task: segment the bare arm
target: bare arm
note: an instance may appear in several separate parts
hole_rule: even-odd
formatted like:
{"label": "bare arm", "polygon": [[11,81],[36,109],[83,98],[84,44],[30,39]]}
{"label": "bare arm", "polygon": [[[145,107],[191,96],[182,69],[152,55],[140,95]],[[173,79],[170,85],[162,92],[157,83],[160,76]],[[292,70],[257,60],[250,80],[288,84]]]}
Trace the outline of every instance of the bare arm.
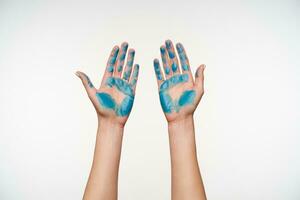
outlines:
{"label": "bare arm", "polygon": [[172,200],[205,200],[206,198],[204,187],[200,173],[197,159],[195,137],[193,114],[203,94],[203,72],[206,65],[201,65],[197,70],[195,80],[192,75],[188,59],[182,44],[178,43],[176,46],[177,52],[180,59],[180,65],[173,45],[171,41],[168,39],[160,49],[163,67],[160,66],[158,59],[154,59],[154,67],[158,83],[160,100],[162,108],[165,114],[168,124],[169,139],[171,159],[172,177]]}
{"label": "bare arm", "polygon": [[88,77],[82,72],[76,72],[76,75],[81,79],[89,97],[96,110],[98,118],[98,126],[95,149],[94,154],[94,158],[90,174],[83,199],[88,200],[116,200],[118,196],[118,178],[119,164],[121,152],[123,133],[125,124],[128,118],[134,102],[135,92],[139,69],[139,65],[136,64],[133,66],[135,51],[130,49],[127,56],[127,61],[125,65],[125,58],[127,53],[128,43],[122,43],[121,47],[115,46],[110,54],[100,88],[96,89]]}

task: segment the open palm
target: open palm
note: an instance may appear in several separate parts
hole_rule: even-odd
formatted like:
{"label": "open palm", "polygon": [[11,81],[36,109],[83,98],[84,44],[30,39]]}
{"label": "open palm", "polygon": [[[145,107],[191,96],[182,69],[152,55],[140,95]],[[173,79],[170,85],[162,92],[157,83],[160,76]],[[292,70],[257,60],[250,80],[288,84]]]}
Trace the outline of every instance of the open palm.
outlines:
{"label": "open palm", "polygon": [[162,61],[163,67],[161,67],[158,59],[154,59],[154,68],[158,84],[159,93],[160,101],[161,105],[166,117],[169,122],[177,120],[193,114],[202,96],[204,91],[203,86],[203,72],[206,65],[200,65],[196,72],[195,81],[194,80],[191,71],[188,59],[186,53],[182,44],[178,43],[176,46],[177,52],[179,56],[181,65],[179,65],[175,49],[171,41],[167,40],[164,45],[160,46],[160,50]]}
{"label": "open palm", "polygon": [[121,124],[124,125],[127,120],[133,105],[135,94],[136,85],[138,77],[139,67],[138,63],[133,66],[134,57],[135,53],[134,49],[129,49],[126,65],[124,69],[123,68],[128,47],[128,45],[125,41],[121,46],[122,47],[115,46],[112,50],[108,60],[104,75],[99,89],[95,88],[88,76],[82,72],[76,72],[76,75],[81,79],[89,97],[93,104],[98,114],[103,117],[112,119]]}

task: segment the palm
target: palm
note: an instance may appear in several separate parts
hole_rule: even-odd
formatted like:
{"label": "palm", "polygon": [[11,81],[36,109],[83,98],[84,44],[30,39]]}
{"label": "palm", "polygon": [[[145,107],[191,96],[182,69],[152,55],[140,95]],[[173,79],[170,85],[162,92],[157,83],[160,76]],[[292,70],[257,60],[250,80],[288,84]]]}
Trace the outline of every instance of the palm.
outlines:
{"label": "palm", "polygon": [[133,49],[129,50],[129,54],[127,58],[127,62],[124,71],[123,67],[128,45],[127,43],[122,43],[121,50],[119,54],[119,48],[115,47],[112,51],[104,74],[100,88],[96,89],[88,77],[83,73],[79,71],[79,76],[82,80],[86,88],[88,95],[92,102],[98,114],[103,117],[110,118],[124,125],[127,120],[133,105],[136,85],[138,74],[139,69],[139,65],[136,64],[132,70],[134,57],[134,53],[135,53]]}
{"label": "palm", "polygon": [[[164,72],[166,78],[164,79],[162,73],[162,69],[157,59],[154,60],[154,66],[156,74],[159,87],[159,92],[160,102],[163,110],[168,121],[173,121],[184,117],[193,113],[197,106],[203,93],[203,85],[201,81],[200,83],[197,75],[195,84],[192,76],[187,57],[182,45],[178,44],[176,45],[178,54],[179,54],[181,65],[181,73],[178,66],[179,66],[178,62],[173,45],[170,41],[166,41],[166,46],[161,46],[161,54]],[[201,70],[202,76],[203,70]]]}

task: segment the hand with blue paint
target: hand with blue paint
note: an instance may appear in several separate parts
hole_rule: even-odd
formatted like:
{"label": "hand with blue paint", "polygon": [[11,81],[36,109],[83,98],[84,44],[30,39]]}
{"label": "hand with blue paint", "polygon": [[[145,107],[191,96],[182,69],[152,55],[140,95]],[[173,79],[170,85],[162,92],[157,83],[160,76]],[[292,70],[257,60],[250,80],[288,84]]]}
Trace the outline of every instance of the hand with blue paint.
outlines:
{"label": "hand with blue paint", "polygon": [[133,65],[135,53],[134,49],[129,49],[127,54],[128,45],[125,41],[121,46],[115,46],[112,50],[107,63],[100,87],[96,88],[92,83],[88,76],[82,72],[76,72],[76,74],[81,80],[85,88],[88,95],[96,110],[98,118],[98,125],[95,149],[94,154],[94,158],[90,174],[84,194],[83,198],[84,200],[95,199],[116,200],[118,195],[118,174],[120,159],[124,126],[127,120],[133,105],[139,70],[139,65],[137,64]]}
{"label": "hand with blue paint", "polygon": [[194,81],[189,63],[189,61],[184,48],[181,43],[176,44],[176,47],[180,62],[180,66],[178,60],[173,43],[168,39],[160,48],[160,52],[162,61],[163,68],[161,66],[158,59],[154,59],[154,68],[157,80],[158,85],[160,102],[168,122],[174,122],[183,118],[187,116],[192,116],[196,108],[199,103],[204,91],[203,84],[204,77],[203,72],[205,68],[205,65],[200,65],[196,71],[195,77],[195,81]]}
{"label": "hand with blue paint", "polygon": [[195,81],[194,81],[188,59],[184,48],[182,44],[178,43],[176,47],[180,62],[180,66],[179,64],[175,49],[171,41],[167,40],[160,48],[163,68],[161,67],[158,59],[154,59],[154,68],[157,79],[160,102],[168,123],[169,143],[171,159],[171,193],[172,200],[206,200],[205,192],[198,164],[195,137],[195,132],[193,114],[202,97],[204,91],[203,86],[203,82],[204,78],[203,73],[205,65],[200,65],[196,71],[195,77]]}
{"label": "hand with blue paint", "polygon": [[[108,118],[114,121],[119,124],[124,125],[127,120],[133,105],[135,94],[136,85],[138,77],[139,69],[139,65],[137,64],[133,65],[135,53],[135,49],[129,49],[128,54],[127,51],[128,47],[128,43],[124,42],[121,47],[115,46],[112,50],[108,60],[101,84],[99,88],[95,88],[88,76],[82,72],[76,72],[76,75],[81,79],[89,97],[93,104],[96,110],[98,115],[103,118]],[[124,68],[125,59],[127,53],[127,57],[126,65]]]}

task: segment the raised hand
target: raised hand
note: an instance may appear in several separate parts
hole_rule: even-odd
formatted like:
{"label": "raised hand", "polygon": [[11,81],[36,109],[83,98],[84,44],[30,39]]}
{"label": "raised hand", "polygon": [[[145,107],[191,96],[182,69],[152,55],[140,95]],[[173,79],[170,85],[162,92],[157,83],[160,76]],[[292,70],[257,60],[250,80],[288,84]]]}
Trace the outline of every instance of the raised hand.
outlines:
{"label": "raised hand", "polygon": [[[85,73],[77,71],[76,75],[81,79],[89,97],[93,104],[97,112],[98,116],[112,120],[122,125],[125,124],[131,111],[133,105],[135,94],[136,85],[138,77],[139,69],[139,65],[137,64],[133,65],[135,53],[135,49],[129,49],[128,54],[127,51],[128,47],[128,43],[124,42],[121,47],[115,46],[112,50],[107,63],[100,87],[98,89],[94,86],[89,78]],[[125,59],[127,53],[127,58],[126,65],[124,68]]]}
{"label": "raised hand", "polygon": [[193,114],[204,92],[203,83],[204,78],[203,73],[205,65],[200,65],[196,71],[195,76],[195,81],[194,81],[188,59],[186,53],[182,44],[177,42],[176,46],[177,52],[179,56],[180,62],[180,66],[178,60],[173,44],[170,40],[166,40],[164,45],[160,46],[160,50],[162,61],[163,67],[161,67],[158,59],[154,59],[154,68],[156,75],[158,85],[160,102],[168,122],[172,122],[186,117]]}

